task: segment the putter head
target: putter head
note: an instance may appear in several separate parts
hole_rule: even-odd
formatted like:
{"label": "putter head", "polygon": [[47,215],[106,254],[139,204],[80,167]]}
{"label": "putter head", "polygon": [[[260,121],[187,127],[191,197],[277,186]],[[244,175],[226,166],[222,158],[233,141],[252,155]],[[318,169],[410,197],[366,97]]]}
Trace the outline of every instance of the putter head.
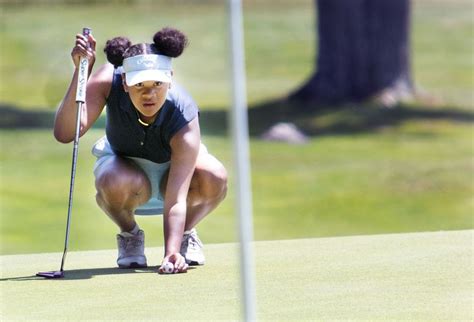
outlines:
{"label": "putter head", "polygon": [[47,278],[49,279],[58,278],[63,278],[64,276],[64,271],[51,271],[49,272],[38,272],[35,276]]}

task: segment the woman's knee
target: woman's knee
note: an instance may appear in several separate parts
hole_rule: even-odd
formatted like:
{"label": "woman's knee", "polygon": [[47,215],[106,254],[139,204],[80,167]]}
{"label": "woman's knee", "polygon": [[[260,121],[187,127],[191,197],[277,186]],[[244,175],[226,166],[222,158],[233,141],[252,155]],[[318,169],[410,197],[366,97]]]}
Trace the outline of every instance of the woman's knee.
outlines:
{"label": "woman's knee", "polygon": [[225,198],[227,191],[227,180],[228,176],[225,167],[219,162],[213,162],[212,166],[204,169],[198,169],[199,184],[200,192],[204,195],[203,197],[211,199],[217,199],[222,200]]}
{"label": "woman's knee", "polygon": [[151,191],[151,186],[145,174],[139,171],[127,160],[116,159],[108,164],[97,174],[95,182],[97,193],[97,198],[98,203],[102,202],[119,204],[128,202],[131,199],[135,199],[137,198],[147,200],[149,199]]}
{"label": "woman's knee", "polygon": [[216,168],[213,176],[213,180],[215,180],[215,184],[218,188],[219,192],[219,196],[223,199],[225,198],[227,191],[227,184],[228,176],[227,171],[224,166],[221,163],[220,166]]}

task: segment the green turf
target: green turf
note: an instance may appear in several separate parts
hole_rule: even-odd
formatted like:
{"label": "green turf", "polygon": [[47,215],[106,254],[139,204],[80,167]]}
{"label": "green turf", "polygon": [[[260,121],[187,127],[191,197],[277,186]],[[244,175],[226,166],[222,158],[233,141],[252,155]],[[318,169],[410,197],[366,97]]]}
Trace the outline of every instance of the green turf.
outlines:
{"label": "green turf", "polygon": [[[222,108],[228,105],[229,98],[228,35],[225,1],[138,1],[138,5],[111,5],[104,1],[71,6],[49,4],[41,6],[8,6],[0,5],[2,21],[0,40],[5,45],[0,52],[0,73],[5,81],[0,82],[0,93],[1,101],[24,107],[54,108],[67,88],[71,72],[70,51],[74,36],[85,25],[91,26],[98,42],[98,64],[105,62],[101,51],[107,39],[120,35],[130,36],[134,42],[149,41],[149,37],[159,28],[170,25],[180,28],[189,35],[190,45],[183,55],[175,61],[176,77],[183,82],[200,104],[207,108]],[[316,47],[314,0],[281,1],[261,0],[257,1],[244,1],[244,20],[249,102],[253,103],[284,95],[299,85],[312,72]],[[469,108],[472,104],[472,75],[474,67],[472,57],[472,3],[468,0],[445,1],[433,0],[414,0],[412,20],[412,56],[413,76],[417,86],[451,103]],[[49,28],[44,28],[46,21]]]}
{"label": "green turf", "polygon": [[[230,76],[228,69],[227,26],[225,3],[221,1],[210,1],[206,3],[187,1],[175,4],[163,1],[159,1],[142,5],[111,5],[104,2],[98,4],[69,6],[65,5],[35,6],[13,6],[4,8],[4,27],[0,33],[2,41],[14,44],[1,51],[3,57],[12,57],[7,64],[5,58],[0,65],[2,75],[13,75],[10,83],[0,83],[0,93],[3,101],[21,106],[29,106],[54,107],[62,97],[71,72],[70,47],[75,35],[86,24],[91,27],[98,42],[97,65],[103,64],[105,60],[102,51],[107,39],[117,36],[128,36],[135,42],[150,42],[153,33],[165,26],[172,26],[180,29],[188,35],[191,43],[184,55],[174,62],[175,75],[176,79],[186,85],[186,89],[194,93],[200,104],[208,108],[217,107],[221,108],[229,101],[229,87],[227,81]],[[25,78],[40,85],[33,88],[23,85]],[[24,60],[34,63],[27,69],[21,68]],[[41,28],[45,21],[49,21],[49,28]],[[311,4],[305,0],[304,8]],[[209,62],[202,69],[202,62]],[[133,23],[124,24],[125,20]],[[284,13],[278,10],[281,17]],[[55,38],[54,42],[47,41]]]}
{"label": "green turf", "polygon": [[[257,317],[264,321],[347,320],[386,321],[390,320],[437,321],[443,320],[462,321],[472,320],[473,283],[472,248],[474,231],[462,231],[290,240],[256,242],[254,248],[256,259]],[[58,280],[46,280],[32,276],[39,270],[58,270],[61,253],[0,256],[2,270],[0,279],[2,320],[58,320],[65,321],[94,320],[179,320],[192,321],[239,320],[240,298],[237,243],[206,245],[207,264],[180,275],[166,276],[155,274],[162,252],[160,248],[146,249],[151,268],[136,270],[121,270],[114,268],[115,250],[103,251],[73,252],[69,254],[66,265],[66,278]]]}
{"label": "green turf", "polygon": [[[313,113],[288,112],[286,120],[293,121],[313,135],[308,145],[296,146],[263,142],[253,136],[251,143],[252,185],[256,240],[460,229],[473,229],[474,186],[472,89],[473,85],[472,34],[472,4],[468,1],[413,0],[412,57],[413,76],[417,86],[433,95],[438,103],[401,106],[389,111],[368,106],[350,105]],[[72,36],[86,24],[92,27],[98,40],[98,64],[105,62],[100,50],[107,38],[124,34],[136,41],[143,41],[158,28],[169,24],[184,30],[192,42],[183,56],[175,62],[176,76],[189,90],[202,109],[203,140],[228,169],[230,188],[227,199],[199,228],[200,235],[210,243],[232,242],[236,239],[234,213],[234,177],[231,148],[225,125],[230,100],[226,11],[223,1],[180,1],[161,6],[161,1],[137,1],[145,5],[120,6],[98,1],[88,5],[10,6],[1,5],[0,41],[5,44],[0,51],[0,104],[11,103],[26,109],[38,109],[42,114],[40,124],[52,124],[52,114],[70,79],[71,67],[69,54]],[[0,130],[0,254],[59,251],[64,235],[72,146],[55,143],[50,129],[34,130]],[[266,111],[258,104],[283,97],[302,82],[312,71],[315,47],[313,0],[276,1],[262,0],[243,3],[251,133],[257,135],[279,116],[279,107],[268,102]],[[113,247],[116,228],[95,205],[92,169],[94,160],[89,152],[93,142],[103,134],[103,130],[93,130],[81,139],[71,235],[71,248],[75,250],[109,249]],[[139,223],[150,234],[149,245],[162,246],[161,217],[142,218]],[[149,6],[160,6],[158,15]],[[9,123],[3,113],[0,124]],[[203,68],[202,61],[212,62]]]}
{"label": "green turf", "polygon": [[[251,151],[255,236],[259,240],[346,235],[461,229],[472,229],[472,175],[471,138],[468,126],[449,124],[426,124],[426,131],[418,124],[413,127],[409,124],[396,131],[385,131],[376,135],[340,136],[318,138],[303,146],[288,146],[284,144],[270,144],[256,140],[251,140]],[[4,184],[0,185],[1,199],[1,254],[8,254],[56,251],[60,249],[64,234],[69,187],[72,146],[56,143],[48,130],[29,131],[0,131],[2,139],[8,147],[0,152],[0,173]],[[74,199],[71,232],[71,248],[75,250],[106,249],[113,247],[116,227],[95,204],[94,178],[92,172],[94,157],[89,153],[93,142],[103,134],[103,130],[93,130],[81,139]],[[211,152],[223,161],[230,173],[228,199],[198,226],[200,234],[207,242],[235,242],[234,181],[230,144],[227,138],[204,136],[204,140]],[[162,217],[138,217],[140,225],[151,235],[150,246],[162,245]]]}

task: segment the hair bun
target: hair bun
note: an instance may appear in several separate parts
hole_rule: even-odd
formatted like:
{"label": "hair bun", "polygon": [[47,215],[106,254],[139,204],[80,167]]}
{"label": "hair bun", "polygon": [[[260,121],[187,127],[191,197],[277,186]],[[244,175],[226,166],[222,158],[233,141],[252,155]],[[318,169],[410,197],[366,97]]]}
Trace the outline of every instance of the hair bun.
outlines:
{"label": "hair bun", "polygon": [[154,44],[157,50],[163,55],[175,58],[181,55],[188,43],[187,37],[180,31],[176,29],[172,28],[166,27],[156,33],[153,38]]}
{"label": "hair bun", "polygon": [[116,37],[107,41],[103,51],[106,53],[107,59],[116,68],[123,64],[123,55],[126,50],[131,46],[131,42],[128,38],[124,37]]}

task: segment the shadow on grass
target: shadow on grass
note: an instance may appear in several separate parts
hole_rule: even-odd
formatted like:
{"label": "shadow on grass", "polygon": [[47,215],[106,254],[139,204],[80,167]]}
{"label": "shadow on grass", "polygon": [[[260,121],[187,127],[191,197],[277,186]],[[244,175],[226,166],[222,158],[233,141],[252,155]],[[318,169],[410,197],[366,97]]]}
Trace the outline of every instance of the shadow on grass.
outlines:
{"label": "shadow on grass", "polygon": [[[158,270],[160,266],[150,266],[152,267],[141,268],[137,268],[123,269],[115,267],[105,268],[80,269],[72,270],[68,270],[64,271],[64,277],[60,278],[56,278],[50,279],[34,275],[13,277],[0,279],[0,282],[13,281],[52,280],[77,280],[90,279],[97,276],[110,275],[137,274],[152,273],[157,274]],[[196,268],[191,266],[188,267],[188,271]]]}
{"label": "shadow on grass", "polygon": [[27,128],[51,128],[53,127],[55,111],[44,109],[23,109],[10,105],[0,104],[0,128],[4,129]]}
{"label": "shadow on grass", "polygon": [[[467,110],[449,106],[428,106],[416,104],[410,105],[400,105],[392,108],[388,108],[367,104],[350,104],[335,106],[313,106],[307,103],[298,103],[285,100],[275,100],[256,105],[250,107],[248,116],[249,122],[249,131],[251,136],[259,136],[277,122],[290,122],[296,124],[306,135],[315,136],[345,134],[352,134],[376,131],[383,128],[397,126],[412,120],[439,121],[445,121],[461,123],[474,123],[474,113]],[[201,123],[205,133],[219,135],[225,134],[227,129],[227,112],[222,110],[215,111],[202,111],[201,116]]]}
{"label": "shadow on grass", "polygon": [[[430,121],[442,120],[463,123],[474,123],[474,113],[468,110],[449,106],[429,106],[416,103],[412,105],[401,105],[391,108],[385,108],[368,104],[350,104],[334,106],[324,106],[307,103],[290,102],[285,99],[278,99],[251,106],[248,113],[250,135],[257,136],[261,134],[274,124],[280,122],[291,122],[295,124],[309,136],[315,136],[341,134],[350,134],[376,131],[382,128],[400,125],[407,121],[414,120],[426,120]],[[0,104],[0,128],[6,129],[21,128],[52,128],[55,114],[54,110],[30,110],[20,109],[13,106]],[[216,110],[202,110],[200,120],[202,132],[209,135],[227,135],[228,123],[228,108],[223,108]],[[102,116],[95,124],[93,128],[105,128],[105,118]]]}

